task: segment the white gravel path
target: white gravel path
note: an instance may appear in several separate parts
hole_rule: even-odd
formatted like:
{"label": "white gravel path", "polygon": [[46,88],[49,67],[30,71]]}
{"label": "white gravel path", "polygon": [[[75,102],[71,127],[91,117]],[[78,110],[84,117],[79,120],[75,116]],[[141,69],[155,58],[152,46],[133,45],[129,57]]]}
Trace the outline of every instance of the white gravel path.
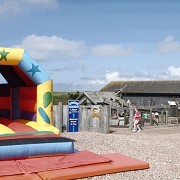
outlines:
{"label": "white gravel path", "polygon": [[[133,157],[147,162],[150,164],[150,168],[146,170],[142,170],[116,173],[100,176],[85,178],[83,179],[102,180],[163,180],[180,180],[180,126],[173,129],[175,130],[171,129],[171,133],[169,133],[167,128],[163,132],[161,129],[159,134],[157,129],[154,133],[148,130],[144,129],[143,132],[136,133],[132,133],[127,129],[123,129],[122,133],[120,129],[119,132],[121,133],[114,132],[114,134],[105,134],[89,132],[67,133],[63,133],[62,136],[68,137],[76,140],[75,144],[75,148],[79,150],[88,150],[95,153],[99,154],[112,153],[119,153]],[[167,133],[161,133],[167,131]]]}

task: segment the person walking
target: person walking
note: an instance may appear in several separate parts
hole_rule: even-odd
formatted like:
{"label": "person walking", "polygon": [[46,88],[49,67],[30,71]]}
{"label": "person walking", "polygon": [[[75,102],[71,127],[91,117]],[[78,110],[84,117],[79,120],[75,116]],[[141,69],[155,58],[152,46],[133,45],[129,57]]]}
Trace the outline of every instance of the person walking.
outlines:
{"label": "person walking", "polygon": [[135,112],[133,120],[133,132],[138,132],[142,131],[141,126],[140,128],[141,120],[140,122],[141,118],[141,115],[137,108],[136,107],[134,108]]}

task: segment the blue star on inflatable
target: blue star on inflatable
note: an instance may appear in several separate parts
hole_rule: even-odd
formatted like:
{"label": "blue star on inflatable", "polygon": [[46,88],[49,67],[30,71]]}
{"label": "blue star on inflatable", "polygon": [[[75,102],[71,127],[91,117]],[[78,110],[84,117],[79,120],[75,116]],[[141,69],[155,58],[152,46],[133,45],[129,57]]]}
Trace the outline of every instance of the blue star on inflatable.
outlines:
{"label": "blue star on inflatable", "polygon": [[27,71],[27,72],[31,72],[32,73],[32,77],[36,74],[34,73],[41,72],[39,69],[39,65],[35,66],[32,62],[32,68]]}

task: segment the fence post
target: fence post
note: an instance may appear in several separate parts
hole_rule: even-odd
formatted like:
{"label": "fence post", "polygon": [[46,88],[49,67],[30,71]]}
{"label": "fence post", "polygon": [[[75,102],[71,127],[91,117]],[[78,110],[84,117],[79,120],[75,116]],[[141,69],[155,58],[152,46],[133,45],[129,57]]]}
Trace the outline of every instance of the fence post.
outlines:
{"label": "fence post", "polygon": [[54,105],[53,108],[53,112],[54,126],[60,130],[62,133],[62,104],[60,101],[59,105]]}
{"label": "fence post", "polygon": [[124,126],[126,126],[127,122],[127,111],[128,110],[124,109]]}
{"label": "fence post", "polygon": [[141,126],[144,126],[144,112],[141,112]]}
{"label": "fence post", "polygon": [[153,126],[153,122],[152,113],[152,108],[150,108],[150,126]]}
{"label": "fence post", "polygon": [[161,110],[161,124],[162,126],[164,122],[164,118],[162,117],[164,117],[163,113],[164,115],[163,111],[164,112],[162,108]]}
{"label": "fence post", "polygon": [[109,131],[109,118],[110,116],[109,111],[110,113],[109,108],[111,108],[107,105],[103,105],[102,108],[102,113],[100,119],[100,129],[102,133],[107,133],[105,134],[109,133],[110,129]]}
{"label": "fence post", "polygon": [[80,115],[79,122],[79,131],[88,131],[89,129],[89,121],[88,116],[89,118],[88,111],[88,107],[84,106],[81,106],[80,111],[79,117]]}
{"label": "fence post", "polygon": [[68,130],[68,118],[69,114],[68,105],[63,105],[63,109],[62,107],[63,111],[63,115],[62,120],[63,118],[62,124],[64,124]]}
{"label": "fence post", "polygon": [[165,125],[169,124],[168,123],[168,111],[166,111],[165,120]]}
{"label": "fence post", "polygon": [[129,120],[130,124],[129,125],[129,129],[132,130],[133,126],[133,120],[134,114],[134,110],[133,106],[130,106],[130,115]]}

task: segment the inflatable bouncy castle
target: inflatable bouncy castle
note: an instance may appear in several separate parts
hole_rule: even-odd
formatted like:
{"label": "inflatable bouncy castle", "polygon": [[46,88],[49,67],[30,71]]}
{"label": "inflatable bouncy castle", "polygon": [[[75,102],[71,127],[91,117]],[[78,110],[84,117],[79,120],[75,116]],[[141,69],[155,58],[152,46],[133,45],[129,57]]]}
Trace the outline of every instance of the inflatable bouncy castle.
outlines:
{"label": "inflatable bouncy castle", "polygon": [[29,56],[25,50],[12,48],[0,48],[0,72],[1,74],[7,82],[6,84],[0,84],[0,179],[6,179],[10,180],[19,179],[33,180],[46,179],[74,179],[117,172],[150,168],[149,164],[145,162],[117,153],[105,154],[100,155],[87,151],[79,151],[74,148],[74,140],[61,136],[59,130],[53,126],[53,114],[52,81],[47,73],[42,69],[38,63]]}
{"label": "inflatable bouncy castle", "polygon": [[1,74],[7,82],[6,84],[0,84],[0,141],[0,152],[0,159],[17,158],[56,153],[72,153],[74,150],[72,141],[59,136],[60,133],[58,129],[53,126],[52,113],[53,108],[52,87],[52,81],[47,73],[40,67],[38,63],[29,56],[26,51],[22,49],[0,48],[0,72]]}
{"label": "inflatable bouncy castle", "polygon": [[[52,126],[52,108],[53,104],[52,99],[52,81],[47,73],[40,67],[38,63],[31,58],[27,53],[27,52],[22,49],[0,48],[0,72],[5,79],[9,83],[5,84],[0,84],[0,113],[1,123],[7,119],[25,124],[39,131],[51,131],[59,135],[59,130]],[[3,127],[2,123],[0,129],[0,134],[9,133],[15,133],[16,131],[5,125]],[[20,132],[24,131],[21,128]]]}

